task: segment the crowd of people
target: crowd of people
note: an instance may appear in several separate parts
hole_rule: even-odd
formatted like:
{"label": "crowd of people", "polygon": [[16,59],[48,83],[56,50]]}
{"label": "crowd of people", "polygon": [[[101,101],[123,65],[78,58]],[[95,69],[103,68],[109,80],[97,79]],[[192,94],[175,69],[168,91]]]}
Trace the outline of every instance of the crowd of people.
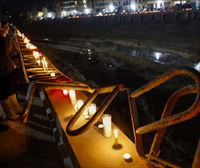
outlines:
{"label": "crowd of people", "polygon": [[16,41],[16,28],[12,25],[9,23],[5,21],[1,21],[0,24],[0,104],[2,108],[6,115],[6,119],[13,120],[19,119],[21,114],[23,110],[22,106],[18,101],[16,94],[17,84],[17,65],[16,58],[19,54],[19,50]]}

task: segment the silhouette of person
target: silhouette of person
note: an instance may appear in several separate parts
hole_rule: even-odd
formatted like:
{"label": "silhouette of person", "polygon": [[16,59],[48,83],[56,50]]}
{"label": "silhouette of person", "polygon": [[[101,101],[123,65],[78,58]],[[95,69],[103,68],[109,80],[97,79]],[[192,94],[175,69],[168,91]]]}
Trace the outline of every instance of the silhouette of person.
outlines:
{"label": "silhouette of person", "polygon": [[19,103],[16,96],[16,75],[15,70],[16,66],[12,60],[11,58],[12,48],[10,44],[10,40],[8,35],[9,31],[9,24],[6,22],[1,22],[0,35],[0,101],[3,109],[6,114],[8,120],[9,119],[17,119],[19,118],[21,113],[22,113],[22,108]]}

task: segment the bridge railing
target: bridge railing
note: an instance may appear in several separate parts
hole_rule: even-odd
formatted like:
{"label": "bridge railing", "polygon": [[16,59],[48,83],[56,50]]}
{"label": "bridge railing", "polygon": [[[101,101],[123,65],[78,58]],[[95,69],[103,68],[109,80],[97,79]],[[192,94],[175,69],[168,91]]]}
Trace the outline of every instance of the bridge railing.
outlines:
{"label": "bridge railing", "polygon": [[[135,139],[136,148],[139,155],[149,160],[152,164],[156,165],[160,165],[172,167],[179,167],[179,166],[159,158],[159,152],[160,148],[165,132],[166,128],[174,125],[191,119],[198,115],[200,111],[200,75],[196,70],[188,68],[176,68],[158,77],[154,80],[141,87],[133,92],[129,94],[126,88],[122,85],[111,86],[107,87],[94,89],[84,84],[76,82],[68,82],[62,81],[60,82],[56,81],[56,77],[46,80],[45,78],[32,81],[29,85],[25,101],[24,115],[22,117],[22,122],[26,122],[30,109],[35,92],[37,88],[60,88],[77,90],[90,92],[91,94],[85,103],[71,119],[66,127],[66,130],[69,135],[74,136],[78,135],[86,131],[99,120],[102,115],[111,103],[115,98],[119,92],[127,91],[129,98],[129,105],[131,113],[131,117]],[[140,126],[139,121],[138,112],[136,104],[136,99],[142,95],[148,92],[173,78],[178,76],[187,76],[194,81],[194,85],[190,86],[186,86],[179,89],[173,94],[169,97],[164,109],[160,120],[151,123],[146,125]],[[97,96],[106,92],[108,95],[103,102],[95,114],[83,125],[77,129],[73,129],[73,126],[90,103],[92,103]],[[175,114],[171,114],[176,104],[180,98],[189,94],[196,94],[196,97],[193,103],[189,108],[182,112]],[[156,131],[153,142],[152,141],[150,152],[146,153],[144,149],[144,145],[142,139],[143,134],[152,133],[150,132]],[[196,163],[199,157],[195,157],[194,163]],[[199,147],[196,152],[199,153]]]}

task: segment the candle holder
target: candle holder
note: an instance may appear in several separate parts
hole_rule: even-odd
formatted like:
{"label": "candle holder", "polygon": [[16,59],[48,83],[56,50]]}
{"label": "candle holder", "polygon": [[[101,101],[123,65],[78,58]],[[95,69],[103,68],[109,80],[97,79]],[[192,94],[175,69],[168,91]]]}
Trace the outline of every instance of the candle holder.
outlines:
{"label": "candle holder", "polygon": [[106,137],[111,137],[112,135],[112,125],[111,118],[112,118],[110,114],[105,114],[102,116],[103,126],[103,135]]}
{"label": "candle holder", "polygon": [[134,161],[133,160],[130,154],[129,153],[125,153],[124,155],[123,153],[123,157],[125,161],[130,163],[130,162]]}

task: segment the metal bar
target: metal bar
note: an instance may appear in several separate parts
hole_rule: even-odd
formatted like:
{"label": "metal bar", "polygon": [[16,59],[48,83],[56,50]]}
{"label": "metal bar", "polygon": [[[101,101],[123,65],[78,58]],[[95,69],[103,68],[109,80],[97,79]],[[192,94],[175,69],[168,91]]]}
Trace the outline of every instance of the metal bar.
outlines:
{"label": "metal bar", "polygon": [[[86,131],[93,125],[98,121],[101,116],[110,104],[119,92],[123,90],[122,87],[122,85],[119,85],[115,87],[111,93],[105,100],[101,105],[98,110],[92,117],[90,120],[80,127],[74,130],[71,130],[71,128],[72,128],[74,124],[74,119],[72,118],[73,120],[70,120],[66,128],[66,131],[69,135],[74,136],[78,135]],[[83,114],[80,111],[79,116],[80,114],[80,113]],[[76,115],[75,116],[76,118]]]}
{"label": "metal bar", "polygon": [[197,84],[198,84],[200,80],[199,78],[199,74],[196,73],[194,69],[186,68],[177,68],[179,69],[174,69],[170,71],[169,71],[162,75],[157,77],[157,78],[136,90],[132,93],[131,93],[130,97],[132,98],[136,98],[151,90],[156,87],[173,78],[176,76],[183,75],[187,75],[193,79],[196,83]]}
{"label": "metal bar", "polygon": [[194,158],[192,166],[192,168],[199,168],[200,164],[200,140],[199,138],[198,144]]}
{"label": "metal bar", "polygon": [[158,158],[147,154],[146,157],[150,159],[150,160],[154,160],[157,161],[157,162],[162,164],[163,165],[173,168],[182,168],[179,166],[164,160]]}
{"label": "metal bar", "polygon": [[144,156],[145,154],[143,147],[142,139],[142,135],[136,134],[136,130],[139,126],[139,120],[138,113],[136,105],[135,99],[130,99],[130,96],[128,100],[129,101],[129,105],[131,118],[132,125],[134,134],[134,138],[136,146],[136,149],[138,153],[140,156]]}
{"label": "metal bar", "polygon": [[[187,86],[178,90],[173,94],[170,96],[165,106],[163,113],[161,117],[161,120],[171,115],[171,113],[174,107],[179,100],[179,98],[180,98],[188,94],[195,93],[197,93],[197,88],[193,86]],[[159,129],[161,130],[157,130],[157,132],[154,137],[149,154],[151,155],[158,156],[159,156],[159,151],[164,134],[166,129]]]}
{"label": "metal bar", "polygon": [[23,59],[20,46],[19,47],[19,43],[17,39],[17,43],[19,50],[20,60],[22,65],[22,69],[24,74],[24,76],[26,83],[29,83],[30,82],[27,75],[26,70]]}
{"label": "metal bar", "polygon": [[21,120],[22,123],[25,123],[27,120],[28,116],[31,106],[35,91],[36,87],[36,84],[32,82],[31,84],[30,82],[28,89],[25,101],[24,110],[24,112],[20,120]]}

